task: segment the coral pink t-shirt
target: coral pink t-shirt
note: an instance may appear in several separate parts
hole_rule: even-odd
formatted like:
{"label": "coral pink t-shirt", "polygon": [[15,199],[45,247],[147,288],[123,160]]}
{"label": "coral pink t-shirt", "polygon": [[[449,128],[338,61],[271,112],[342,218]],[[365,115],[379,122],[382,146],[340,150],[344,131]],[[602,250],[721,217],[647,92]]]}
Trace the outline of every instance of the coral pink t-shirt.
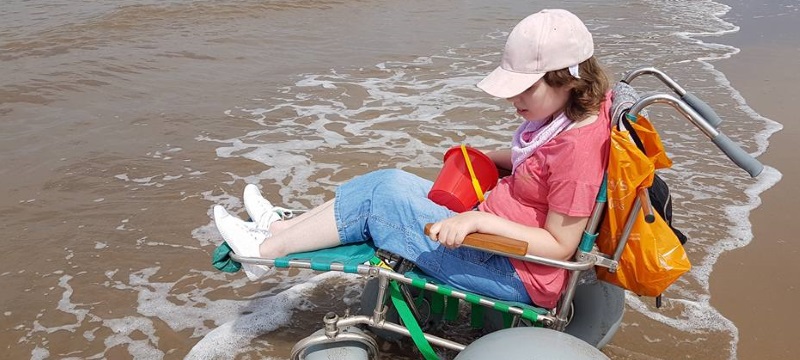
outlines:
{"label": "coral pink t-shirt", "polygon": [[[592,212],[607,164],[610,134],[609,108],[611,101],[610,92],[602,104],[598,118],[589,125],[564,131],[540,147],[515,170],[514,174],[503,178],[480,206],[479,209],[528,226],[543,228],[549,209],[569,216],[588,217]],[[536,305],[551,308],[555,306],[566,284],[567,274],[566,270],[511,258],[511,262],[523,282],[530,297]]]}

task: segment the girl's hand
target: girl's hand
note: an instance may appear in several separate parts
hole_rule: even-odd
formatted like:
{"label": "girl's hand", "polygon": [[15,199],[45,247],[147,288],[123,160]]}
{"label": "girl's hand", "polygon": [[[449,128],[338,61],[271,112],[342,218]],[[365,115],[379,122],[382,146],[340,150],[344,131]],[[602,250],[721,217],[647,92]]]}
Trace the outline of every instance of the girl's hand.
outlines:
{"label": "girl's hand", "polygon": [[446,247],[451,249],[459,247],[467,235],[478,231],[478,224],[482,216],[488,214],[477,211],[467,211],[433,224],[431,227],[428,235],[431,240],[439,242]]}

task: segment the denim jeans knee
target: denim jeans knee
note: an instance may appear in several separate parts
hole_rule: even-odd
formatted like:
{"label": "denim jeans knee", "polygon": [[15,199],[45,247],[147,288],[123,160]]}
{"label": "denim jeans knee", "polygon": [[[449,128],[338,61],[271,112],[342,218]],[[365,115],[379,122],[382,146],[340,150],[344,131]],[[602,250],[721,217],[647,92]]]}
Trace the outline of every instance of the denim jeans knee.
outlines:
{"label": "denim jeans knee", "polygon": [[377,247],[396,254],[414,263],[429,275],[449,285],[468,291],[476,292],[504,300],[530,302],[525,289],[508,258],[467,248],[447,249],[424,235],[424,226],[456,215],[456,213],[427,199],[432,182],[401,170],[390,169],[377,171],[360,176],[344,184],[337,189],[334,209],[340,240],[343,244],[372,240]]}
{"label": "denim jeans knee", "polygon": [[[371,172],[357,177],[340,186],[336,192],[334,209],[340,240],[343,244],[366,241],[375,238],[367,221],[371,215],[382,216],[378,214],[393,213],[411,215],[416,211],[422,212],[426,209],[433,210],[434,214],[424,217],[433,222],[452,216],[448,211],[431,202],[427,198],[427,193],[432,185],[430,181],[398,169],[388,169]],[[417,229],[403,217],[392,221],[395,229],[405,226]],[[394,214],[385,217],[395,218]],[[400,236],[394,233],[390,236]]]}

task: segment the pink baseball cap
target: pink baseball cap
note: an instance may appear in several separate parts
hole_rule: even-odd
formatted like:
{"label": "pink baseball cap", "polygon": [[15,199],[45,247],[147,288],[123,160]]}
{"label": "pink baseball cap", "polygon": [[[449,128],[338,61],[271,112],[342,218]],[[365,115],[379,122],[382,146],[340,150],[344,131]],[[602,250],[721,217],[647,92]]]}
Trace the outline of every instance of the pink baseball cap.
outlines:
{"label": "pink baseball cap", "polygon": [[501,65],[476,85],[481,89],[494,97],[509,98],[520,94],[539,80],[548,72],[567,68],[577,65],[591,57],[594,49],[592,35],[580,19],[569,11],[558,9],[546,9],[527,17],[517,24],[508,37],[503,54]]}

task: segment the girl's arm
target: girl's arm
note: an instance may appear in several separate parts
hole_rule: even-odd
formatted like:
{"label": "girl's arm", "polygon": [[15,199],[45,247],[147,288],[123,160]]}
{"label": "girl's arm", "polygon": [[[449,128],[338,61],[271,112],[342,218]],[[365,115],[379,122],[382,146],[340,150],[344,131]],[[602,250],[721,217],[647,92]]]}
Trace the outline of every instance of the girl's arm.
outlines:
{"label": "girl's arm", "polygon": [[588,221],[588,217],[578,217],[565,215],[554,211],[549,211],[543,228],[525,226],[489,213],[477,211],[469,211],[433,224],[430,230],[429,236],[432,240],[437,241],[448,247],[453,248],[460,246],[465,236],[474,232],[484,233],[503,236],[528,242],[528,254],[558,260],[569,260],[573,255],[579,243],[583,231]]}
{"label": "girl's arm", "polygon": [[486,155],[493,161],[495,165],[498,169],[501,177],[505,176],[511,172],[513,166],[511,158],[511,149],[501,149],[487,152]]}

